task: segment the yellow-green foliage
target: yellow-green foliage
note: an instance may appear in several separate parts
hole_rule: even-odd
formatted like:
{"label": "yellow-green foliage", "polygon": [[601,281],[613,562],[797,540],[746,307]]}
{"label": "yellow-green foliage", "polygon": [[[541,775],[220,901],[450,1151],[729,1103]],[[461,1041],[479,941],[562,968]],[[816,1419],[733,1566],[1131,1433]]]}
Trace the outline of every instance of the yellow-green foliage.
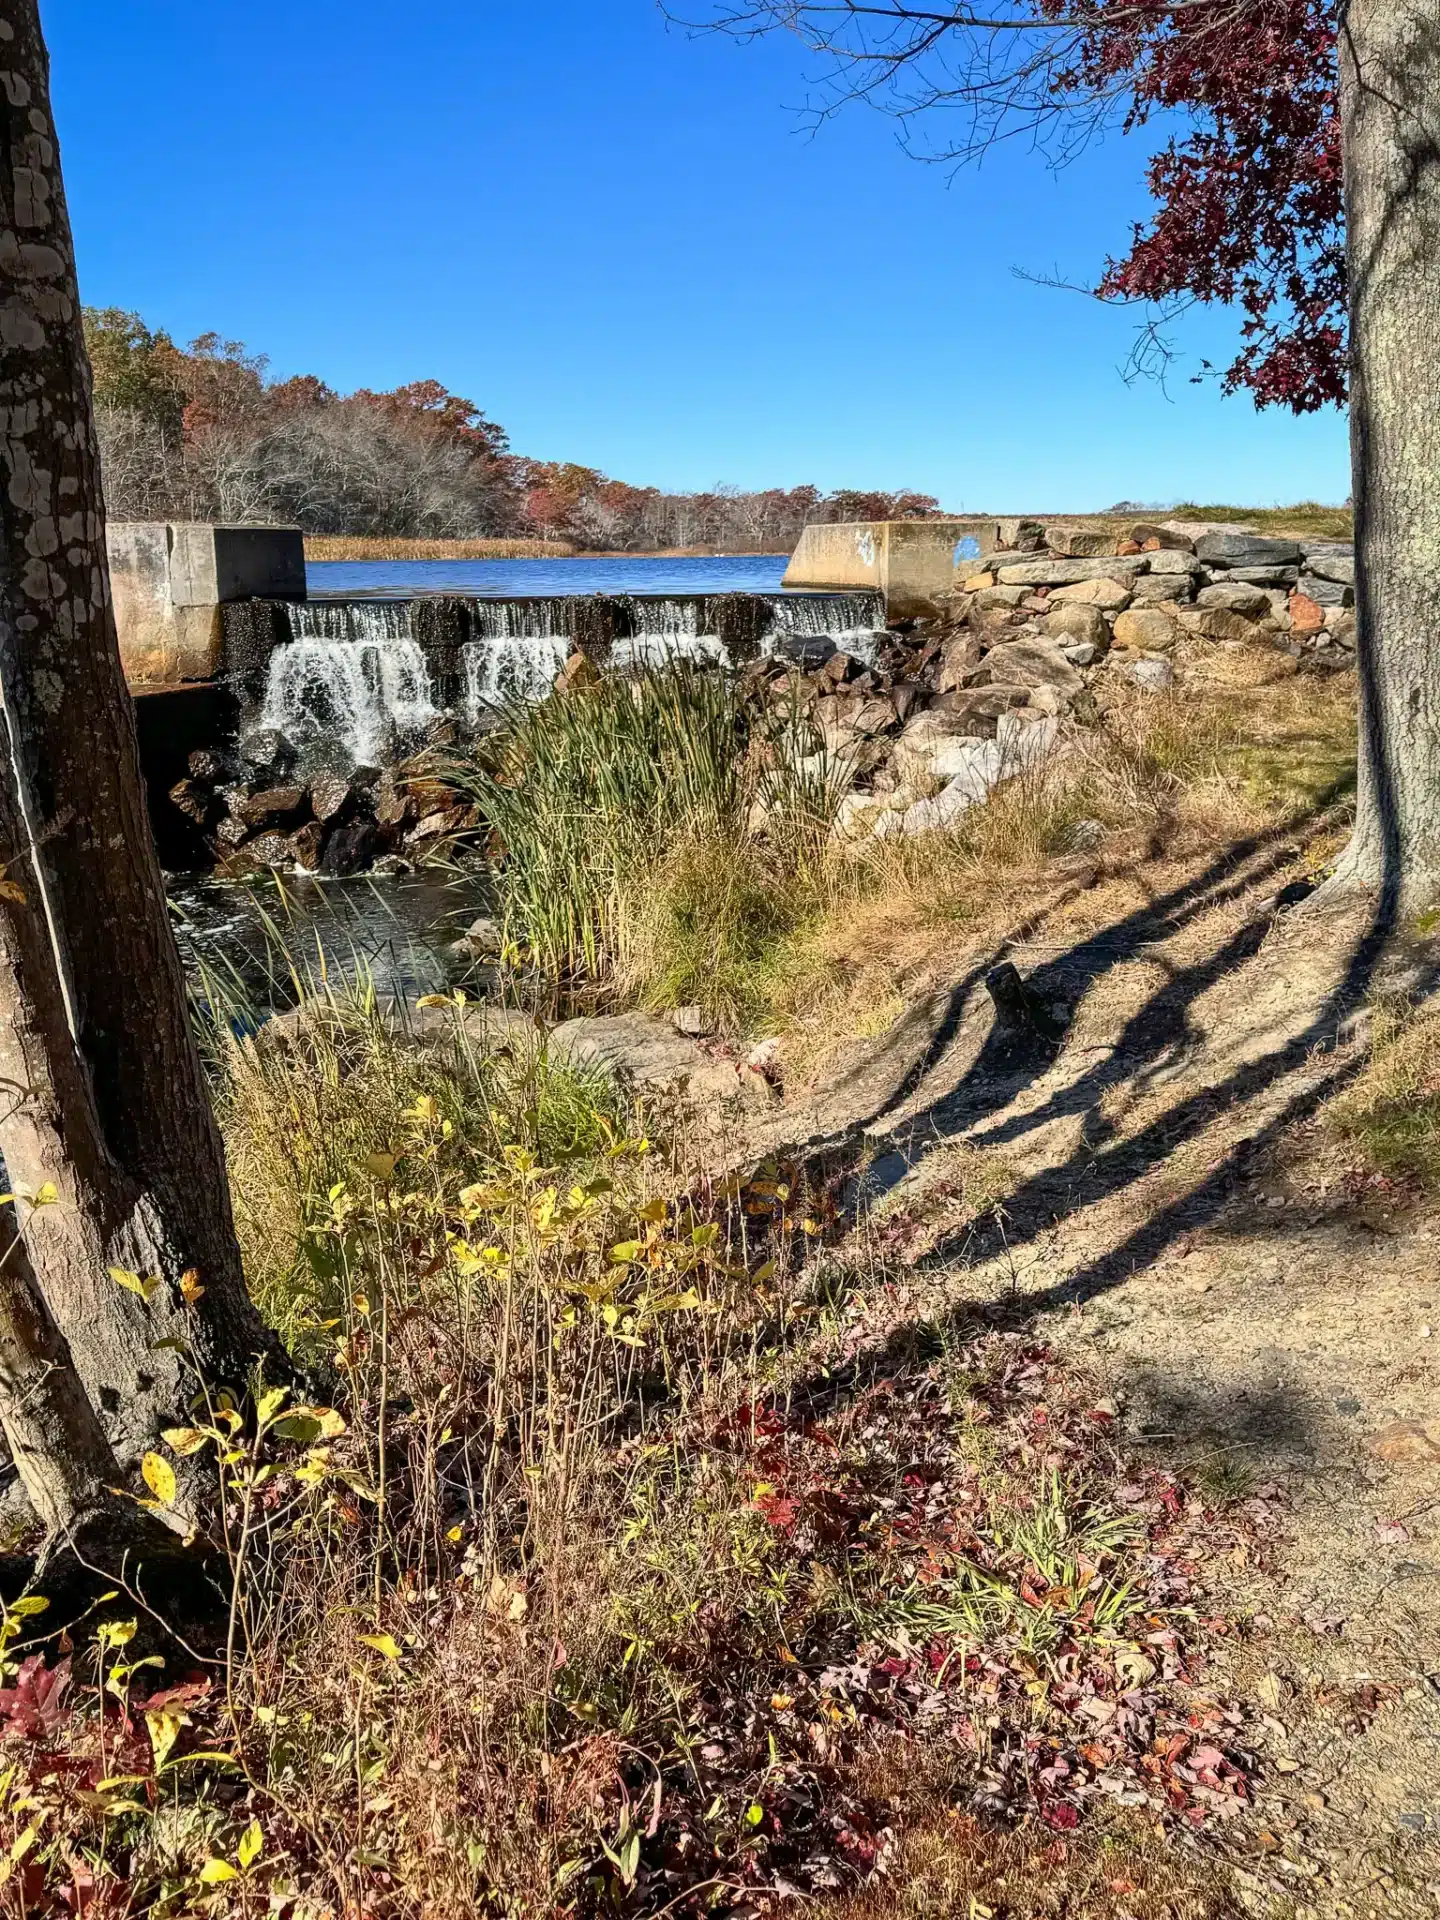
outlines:
{"label": "yellow-green foliage", "polygon": [[1440,1014],[1417,1012],[1405,1004],[1381,1004],[1374,1013],[1372,1058],[1355,1084],[1328,1109],[1331,1124],[1338,1134],[1358,1147],[1370,1165],[1382,1174],[1412,1178],[1431,1191],[1440,1187]]}

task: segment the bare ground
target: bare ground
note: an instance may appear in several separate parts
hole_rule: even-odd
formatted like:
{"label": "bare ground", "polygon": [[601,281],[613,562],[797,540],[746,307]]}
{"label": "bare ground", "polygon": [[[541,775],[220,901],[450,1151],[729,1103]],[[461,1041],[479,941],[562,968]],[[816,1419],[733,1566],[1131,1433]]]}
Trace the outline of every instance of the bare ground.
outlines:
{"label": "bare ground", "polygon": [[[987,1310],[1034,1323],[1104,1376],[1133,1442],[1239,1501],[1261,1486],[1282,1488],[1286,1539],[1261,1563],[1244,1554],[1205,1571],[1227,1648],[1216,1680],[1261,1714],[1267,1737],[1254,1813],[1229,1828],[1220,1872],[1238,1907],[1273,1915],[1422,1915],[1440,1911],[1440,1451],[1435,1355],[1440,1349],[1440,1214],[1430,1202],[1365,1173],[1327,1121],[1327,1104],[1359,1075],[1368,1057],[1368,1010],[1380,996],[1427,996],[1438,966],[1435,948],[1324,902],[1292,905],[1316,856],[1304,833],[1270,831],[1190,862],[1141,862],[1121,874],[1077,863],[1029,923],[930,982],[885,1036],[842,1048],[827,1077],[786,1105],[746,1150],[858,1140],[865,1170],[854,1198],[881,1245],[911,1266],[930,1312]],[[1006,1032],[982,986],[987,968],[1010,958],[1065,1028],[1058,1042]],[[1414,1429],[1378,1441],[1398,1421]]]}

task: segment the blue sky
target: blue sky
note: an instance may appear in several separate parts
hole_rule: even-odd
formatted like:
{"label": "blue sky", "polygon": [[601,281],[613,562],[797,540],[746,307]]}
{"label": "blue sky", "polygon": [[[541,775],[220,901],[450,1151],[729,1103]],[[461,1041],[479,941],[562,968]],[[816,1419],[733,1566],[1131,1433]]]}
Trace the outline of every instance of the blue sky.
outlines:
{"label": "blue sky", "polygon": [[[1022,280],[1016,270],[1087,280],[1143,210],[1143,147],[1116,136],[1057,174],[1018,142],[954,177],[904,156],[888,119],[853,109],[811,135],[800,128],[808,60],[789,39],[743,47],[670,29],[652,0],[205,0],[43,0],[83,295],[92,304],[131,306],[182,339],[212,327],[268,353],[277,375],[312,370],[340,388],[434,377],[477,401],[528,455],[579,460],[636,483],[920,487],[957,511],[1088,510],[1116,501],[1342,499],[1349,489],[1343,421],[1333,413],[1297,421],[1177,377],[1168,392],[1121,379],[1135,318]],[[1234,322],[1215,314],[1188,326],[1190,356],[1229,357]]]}

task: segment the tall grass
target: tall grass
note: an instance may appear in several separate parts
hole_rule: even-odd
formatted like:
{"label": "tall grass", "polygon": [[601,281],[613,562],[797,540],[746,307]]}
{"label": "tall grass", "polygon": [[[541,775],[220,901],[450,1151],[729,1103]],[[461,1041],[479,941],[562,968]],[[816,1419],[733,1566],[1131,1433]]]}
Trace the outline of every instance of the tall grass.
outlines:
{"label": "tall grass", "polygon": [[840,783],[803,718],[792,711],[762,714],[747,706],[731,676],[677,666],[630,676],[607,676],[590,688],[517,712],[487,750],[488,759],[458,768],[456,778],[476,799],[503,855],[501,887],[510,933],[546,971],[571,985],[663,1007],[697,1001],[715,1018],[734,1025],[757,1003],[758,982],[774,944],[809,911]]}

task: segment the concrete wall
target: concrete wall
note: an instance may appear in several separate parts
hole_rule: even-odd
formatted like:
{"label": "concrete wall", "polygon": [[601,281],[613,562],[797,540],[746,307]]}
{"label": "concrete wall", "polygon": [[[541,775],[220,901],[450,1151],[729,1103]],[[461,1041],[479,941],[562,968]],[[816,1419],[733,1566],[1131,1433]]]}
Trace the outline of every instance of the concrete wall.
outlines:
{"label": "concrete wall", "polygon": [[297,528],[216,526],[200,523],[118,523],[107,529],[111,584],[123,664],[131,688],[145,689],[216,680],[226,671],[220,606],[243,599],[303,599],[306,592],[302,535]]}
{"label": "concrete wall", "polygon": [[990,519],[940,519],[858,523],[814,524],[806,527],[784,576],[785,587],[830,588],[871,587],[885,594],[888,616],[896,620],[934,612],[937,595],[953,585],[957,556],[971,540],[975,555],[993,545],[996,522]]}

